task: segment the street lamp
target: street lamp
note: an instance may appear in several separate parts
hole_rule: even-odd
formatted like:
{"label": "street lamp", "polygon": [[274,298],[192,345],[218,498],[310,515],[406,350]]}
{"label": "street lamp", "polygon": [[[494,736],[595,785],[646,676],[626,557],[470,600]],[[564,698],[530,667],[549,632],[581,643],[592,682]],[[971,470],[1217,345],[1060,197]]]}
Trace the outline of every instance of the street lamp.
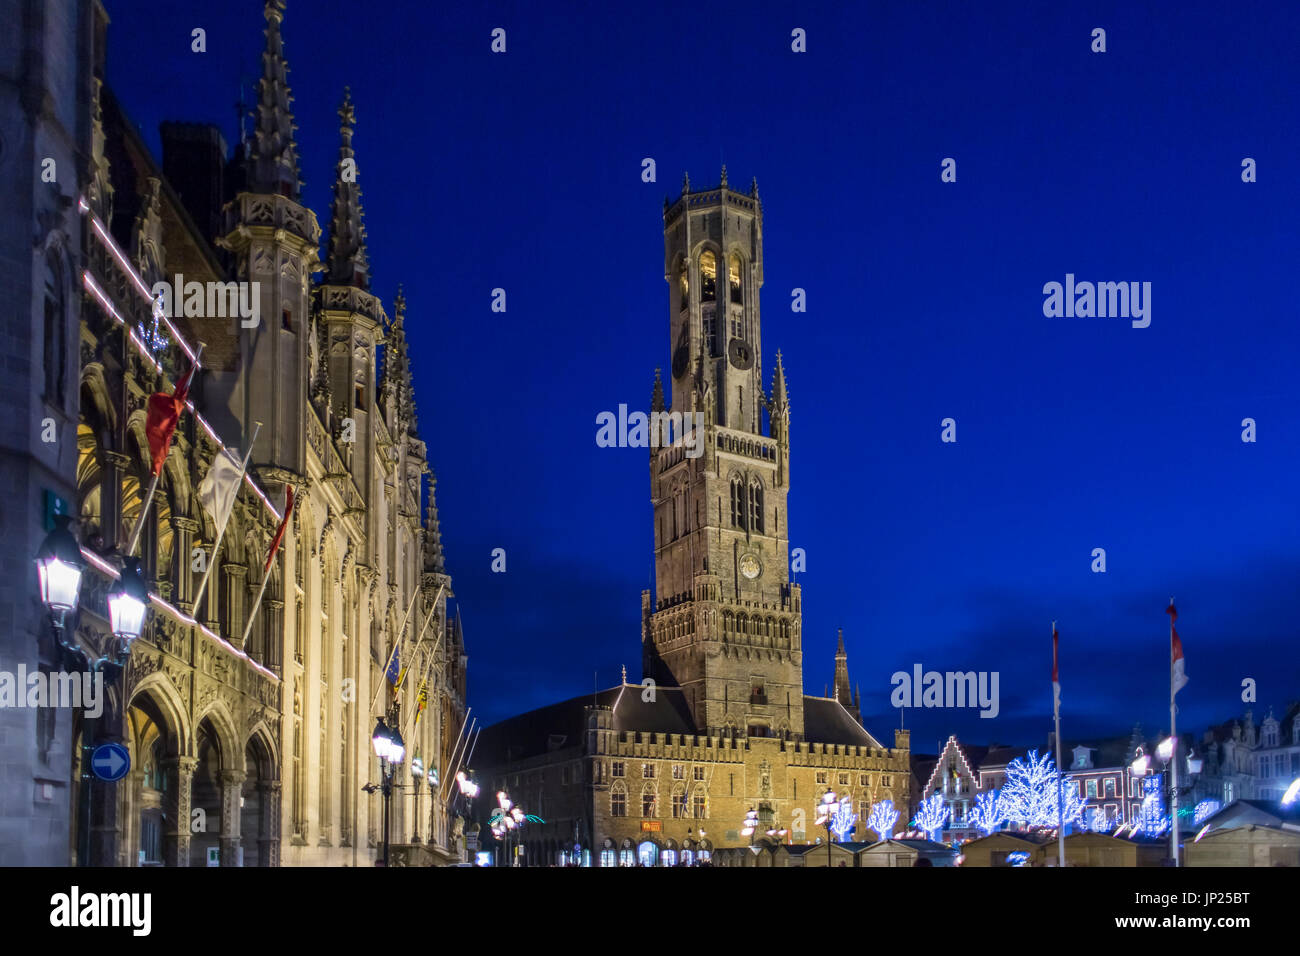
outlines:
{"label": "street lamp", "polygon": [[53,519],[55,526],[45,539],[36,557],[41,595],[41,599],[53,616],[55,628],[61,632],[66,613],[76,607],[82,573],[86,565],[81,555],[80,547],[70,528],[71,518],[66,515],[56,515]]}
{"label": "street lamp", "polygon": [[149,601],[149,596],[138,558],[129,556],[124,559],[124,565],[119,578],[107,594],[111,632],[123,642],[123,652],[128,654],[130,645],[142,633],[145,614]]}
{"label": "street lamp", "polygon": [[513,804],[504,791],[499,791],[497,795],[498,801],[498,808],[492,812],[489,822],[495,836],[504,843],[508,858],[512,867],[516,864],[510,854],[510,834],[522,828],[527,818],[519,806]]}
{"label": "street lamp", "polygon": [[[390,727],[382,716],[378,721],[372,736],[372,744],[375,754],[380,759],[381,779],[380,787],[384,801],[383,814],[383,852],[382,865],[387,867],[389,863],[391,811],[391,800],[396,768],[403,760],[405,752],[404,741],[395,727]],[[373,792],[375,788],[373,784],[363,788],[368,792]]]}
{"label": "street lamp", "polygon": [[754,808],[750,808],[747,812],[740,835],[749,837],[751,848],[753,845],[753,836],[758,825],[758,815]]}
{"label": "street lamp", "polygon": [[839,797],[828,787],[822,797],[817,809],[818,814],[815,824],[825,826],[827,834],[828,856],[828,868],[832,865],[831,846],[832,841],[831,824],[839,808]]}
{"label": "street lamp", "polygon": [[418,754],[412,757],[410,770],[414,783],[414,822],[415,831],[412,839],[413,843],[420,843],[420,799],[421,787],[426,777],[426,772],[422,758]]}

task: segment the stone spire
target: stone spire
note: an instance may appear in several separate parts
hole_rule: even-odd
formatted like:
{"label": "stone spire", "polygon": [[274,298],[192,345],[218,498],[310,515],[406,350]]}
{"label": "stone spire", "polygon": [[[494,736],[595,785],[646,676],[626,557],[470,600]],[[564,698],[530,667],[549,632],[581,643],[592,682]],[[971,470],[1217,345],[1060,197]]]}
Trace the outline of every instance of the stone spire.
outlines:
{"label": "stone spire", "polygon": [[404,320],[406,301],[400,285],[394,301],[394,318],[385,337],[385,348],[382,389],[387,404],[389,429],[395,437],[403,431],[415,435],[416,426],[410,365],[404,331]]}
{"label": "stone spire", "polygon": [[665,410],[665,404],[664,393],[661,378],[661,369],[656,368],[653,388],[652,393],[651,410],[657,412],[661,412]]}
{"label": "stone spire", "polygon": [[446,574],[440,531],[438,513],[436,503],[436,475],[430,470],[429,477],[428,500],[426,509],[424,547],[424,569],[426,573]]}
{"label": "stone spire", "polygon": [[861,719],[853,698],[847,664],[847,656],[844,645],[842,627],[838,631],[838,638],[837,651],[835,657],[835,697],[854,717],[860,723]]}
{"label": "stone spire", "polygon": [[263,54],[263,72],[260,80],[253,141],[247,158],[248,168],[247,188],[250,192],[283,195],[295,201],[299,199],[301,184],[293,132],[296,128],[291,111],[292,98],[287,81],[288,67],[284,57],[280,25],[284,15],[285,0],[265,0],[264,14],[267,21],[265,50]]}
{"label": "stone spire", "polygon": [[371,286],[360,187],[357,182],[357,169],[352,139],[355,122],[355,110],[350,97],[350,89],[345,87],[343,100],[338,111],[340,119],[340,146],[331,207],[331,222],[326,284],[354,286],[367,292]]}
{"label": "stone spire", "polygon": [[777,350],[771,403],[773,415],[782,414],[788,411],[788,400],[787,389],[780,350]]}

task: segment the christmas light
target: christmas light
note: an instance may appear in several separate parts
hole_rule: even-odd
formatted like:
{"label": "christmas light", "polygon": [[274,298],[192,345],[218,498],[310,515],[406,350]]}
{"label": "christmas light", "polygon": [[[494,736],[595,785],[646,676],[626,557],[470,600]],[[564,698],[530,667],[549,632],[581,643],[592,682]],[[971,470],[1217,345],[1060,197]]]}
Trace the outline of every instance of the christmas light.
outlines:
{"label": "christmas light", "polygon": [[1199,802],[1195,808],[1193,819],[1194,825],[1199,825],[1220,809],[1222,805],[1220,801],[1212,799],[1208,799]]}
{"label": "christmas light", "polygon": [[831,819],[830,826],[831,832],[835,835],[839,842],[844,842],[851,833],[858,816],[852,813],[852,800],[846,797],[840,803],[837,810]]}
{"label": "christmas light", "polygon": [[929,798],[923,801],[920,805],[914,822],[917,827],[927,832],[931,840],[936,840],[944,825],[951,815],[951,811],[945,803],[941,794],[935,793]]}
{"label": "christmas light", "polygon": [[976,794],[976,806],[969,812],[968,821],[971,825],[987,834],[994,833],[1006,820],[1006,813],[1002,803],[1000,789]]}
{"label": "christmas light", "polygon": [[1031,751],[1023,758],[1016,758],[1007,766],[1005,783],[1001,793],[1006,819],[1033,828],[1055,827],[1059,824],[1082,826],[1086,799],[1080,796],[1077,783],[1069,778],[1062,778],[1049,754],[1039,756],[1037,751]]}
{"label": "christmas light", "polygon": [[895,825],[899,817],[899,813],[894,807],[892,800],[887,799],[875,804],[872,808],[866,822],[867,827],[877,833],[881,840],[887,840],[892,838]]}

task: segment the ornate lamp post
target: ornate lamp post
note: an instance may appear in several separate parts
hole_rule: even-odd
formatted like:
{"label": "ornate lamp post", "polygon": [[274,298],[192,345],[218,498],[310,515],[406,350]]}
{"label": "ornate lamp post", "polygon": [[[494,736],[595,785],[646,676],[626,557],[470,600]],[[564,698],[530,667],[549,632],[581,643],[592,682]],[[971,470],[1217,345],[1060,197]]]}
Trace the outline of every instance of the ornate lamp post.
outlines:
{"label": "ornate lamp post", "polygon": [[405,754],[404,742],[396,727],[390,727],[381,716],[372,735],[372,745],[376,754],[380,761],[381,775],[381,783],[378,788],[373,784],[368,784],[362,789],[372,794],[376,788],[381,790],[383,799],[383,854],[381,865],[387,867],[389,863],[391,814],[391,800],[397,766],[403,761]]}
{"label": "ornate lamp post", "polygon": [[752,847],[754,843],[754,834],[759,824],[758,815],[754,808],[750,808],[747,812],[741,831],[741,836],[749,836],[749,845]]}
{"label": "ornate lamp post", "polygon": [[832,840],[831,825],[839,809],[839,799],[835,792],[828,787],[822,797],[817,809],[818,815],[815,822],[816,825],[824,825],[826,829],[828,850],[828,869],[832,864],[832,853],[831,846]]}

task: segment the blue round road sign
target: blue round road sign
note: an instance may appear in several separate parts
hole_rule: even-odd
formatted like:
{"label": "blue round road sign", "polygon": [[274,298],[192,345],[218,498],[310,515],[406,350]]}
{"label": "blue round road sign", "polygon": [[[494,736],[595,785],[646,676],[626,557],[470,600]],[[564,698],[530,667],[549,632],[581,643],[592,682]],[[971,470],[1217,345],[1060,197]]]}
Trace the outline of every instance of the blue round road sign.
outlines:
{"label": "blue round road sign", "polygon": [[111,782],[119,780],[126,775],[130,768],[130,761],[129,752],[124,745],[116,743],[107,743],[96,747],[92,753],[90,764],[92,772],[100,779]]}

